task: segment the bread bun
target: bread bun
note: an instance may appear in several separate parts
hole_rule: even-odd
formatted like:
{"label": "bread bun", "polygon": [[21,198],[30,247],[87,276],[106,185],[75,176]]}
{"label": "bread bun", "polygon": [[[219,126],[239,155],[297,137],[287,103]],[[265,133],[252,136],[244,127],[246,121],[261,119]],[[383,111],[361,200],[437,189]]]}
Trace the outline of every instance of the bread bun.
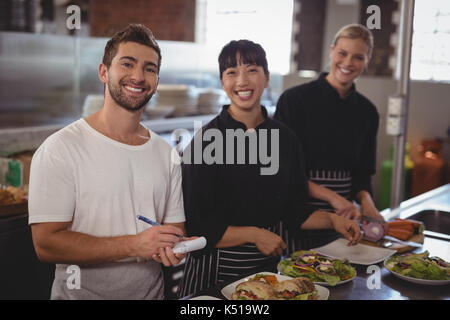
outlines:
{"label": "bread bun", "polygon": [[315,290],[315,286],[313,282],[308,278],[304,277],[299,277],[292,279],[296,282],[298,286],[302,288],[302,293],[304,293],[311,292]]}
{"label": "bread bun", "polygon": [[300,278],[295,278],[290,280],[282,281],[276,286],[274,288],[278,297],[281,297],[285,299],[306,300],[317,300],[317,292],[314,283],[308,278],[302,277],[298,277]]}
{"label": "bread bun", "polygon": [[296,292],[300,294],[303,293],[304,293],[302,287],[298,285],[298,283],[293,279],[291,280],[286,280],[279,283],[274,287],[275,291],[280,293],[284,291]]}
{"label": "bread bun", "polygon": [[248,281],[237,284],[235,291],[232,295],[233,300],[245,299],[256,300],[267,300],[274,296],[275,292],[273,288],[268,284],[261,281],[256,281],[252,280]]}

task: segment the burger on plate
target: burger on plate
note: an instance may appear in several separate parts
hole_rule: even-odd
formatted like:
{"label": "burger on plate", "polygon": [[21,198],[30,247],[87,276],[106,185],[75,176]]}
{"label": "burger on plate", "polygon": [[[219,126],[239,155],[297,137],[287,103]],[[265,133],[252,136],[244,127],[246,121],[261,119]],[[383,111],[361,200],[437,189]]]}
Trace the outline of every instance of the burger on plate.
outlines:
{"label": "burger on plate", "polygon": [[299,277],[290,280],[286,280],[279,283],[274,287],[274,289],[278,298],[290,300],[317,300],[318,296],[317,291],[313,282],[309,278],[303,277]]}
{"label": "burger on plate", "polygon": [[269,300],[275,298],[275,292],[273,288],[268,284],[262,281],[254,280],[247,281],[237,284],[235,291],[232,295],[232,300]]}

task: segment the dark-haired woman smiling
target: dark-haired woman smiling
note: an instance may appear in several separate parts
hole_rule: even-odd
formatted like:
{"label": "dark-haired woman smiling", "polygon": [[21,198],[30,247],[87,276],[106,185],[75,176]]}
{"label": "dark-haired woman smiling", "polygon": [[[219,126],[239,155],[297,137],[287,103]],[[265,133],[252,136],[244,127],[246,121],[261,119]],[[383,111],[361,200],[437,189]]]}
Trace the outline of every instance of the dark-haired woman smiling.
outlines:
{"label": "dark-haired woman smiling", "polygon": [[[266,109],[260,104],[261,96],[269,82],[269,74],[265,52],[261,46],[248,40],[239,40],[228,43],[222,50],[219,56],[219,67],[222,86],[231,101],[230,105],[224,106],[222,112],[202,129],[202,135],[211,130],[219,130],[224,138],[229,130],[240,131],[255,135],[254,140],[248,139],[245,145],[244,159],[259,158],[251,153],[258,149],[250,144],[255,143],[259,147],[260,135],[277,130],[279,139],[269,142],[267,149],[277,150],[279,161],[278,170],[270,175],[261,174],[261,170],[265,165],[261,161],[241,163],[237,161],[230,163],[197,164],[193,161],[183,164],[183,189],[186,219],[186,227],[188,234],[205,236],[208,244],[205,249],[192,253],[187,257],[183,279],[180,286],[179,297],[187,296],[221,282],[232,280],[265,268],[269,271],[275,267],[287,246],[287,239],[302,229],[332,228],[341,233],[349,240],[349,244],[357,244],[361,231],[356,223],[348,219],[322,211],[314,211],[305,204],[308,192],[307,182],[302,165],[302,153],[295,135],[284,125],[268,117]],[[239,150],[230,150],[224,145],[222,151],[226,159],[229,152],[233,152],[233,159],[242,156],[237,154]],[[185,153],[195,153],[195,145],[196,141],[195,136]],[[201,151],[210,144],[203,141]]]}

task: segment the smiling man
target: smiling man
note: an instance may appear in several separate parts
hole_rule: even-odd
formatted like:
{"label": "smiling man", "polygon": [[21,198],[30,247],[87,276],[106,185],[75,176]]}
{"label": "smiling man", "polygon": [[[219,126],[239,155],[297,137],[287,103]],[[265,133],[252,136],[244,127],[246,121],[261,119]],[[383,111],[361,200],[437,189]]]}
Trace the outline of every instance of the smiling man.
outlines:
{"label": "smiling man", "polygon": [[[143,108],[156,91],[161,60],[160,50],[150,30],[141,25],[131,25],[115,35],[106,45],[103,61],[99,66],[99,78],[105,85],[104,106],[96,113],[73,123],[49,137],[37,150],[32,161],[30,177],[29,202],[29,217],[35,249],[40,260],[57,264],[51,299],[163,299],[162,263],[167,266],[178,264],[184,255],[174,254],[171,249],[183,234],[185,220],[181,187],[181,168],[172,160],[172,149],[163,139],[140,123]],[[80,266],[80,287],[69,286],[70,265]],[[163,225],[151,227],[135,217],[139,214]]]}

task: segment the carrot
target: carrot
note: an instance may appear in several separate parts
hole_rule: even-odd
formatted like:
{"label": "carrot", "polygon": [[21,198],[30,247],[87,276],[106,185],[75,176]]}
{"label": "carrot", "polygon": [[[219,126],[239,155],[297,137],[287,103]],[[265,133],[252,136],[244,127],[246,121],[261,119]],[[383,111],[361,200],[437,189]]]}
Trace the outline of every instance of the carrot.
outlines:
{"label": "carrot", "polygon": [[268,281],[269,285],[273,287],[278,284],[278,281],[276,276],[274,275],[266,275],[262,277],[266,280],[267,283]]}
{"label": "carrot", "polygon": [[411,223],[401,220],[403,221],[391,221],[387,223],[389,227],[390,228],[399,228],[413,231],[414,227]]}
{"label": "carrot", "polygon": [[408,240],[413,234],[413,232],[407,230],[395,228],[390,228],[387,233],[390,236],[397,238],[401,240]]}
{"label": "carrot", "polygon": [[387,223],[390,227],[397,228],[414,228],[414,225],[408,221],[404,220],[397,220],[395,221],[390,221]]}
{"label": "carrot", "polygon": [[407,228],[401,227],[403,228],[397,227],[391,227],[389,226],[387,230],[387,232],[392,231],[390,230],[397,231],[401,231],[409,233],[414,234],[414,230],[409,228]]}
{"label": "carrot", "polygon": [[415,228],[419,228],[421,224],[420,222],[413,220],[407,219],[403,219],[395,218],[395,221],[400,221],[409,223]]}

